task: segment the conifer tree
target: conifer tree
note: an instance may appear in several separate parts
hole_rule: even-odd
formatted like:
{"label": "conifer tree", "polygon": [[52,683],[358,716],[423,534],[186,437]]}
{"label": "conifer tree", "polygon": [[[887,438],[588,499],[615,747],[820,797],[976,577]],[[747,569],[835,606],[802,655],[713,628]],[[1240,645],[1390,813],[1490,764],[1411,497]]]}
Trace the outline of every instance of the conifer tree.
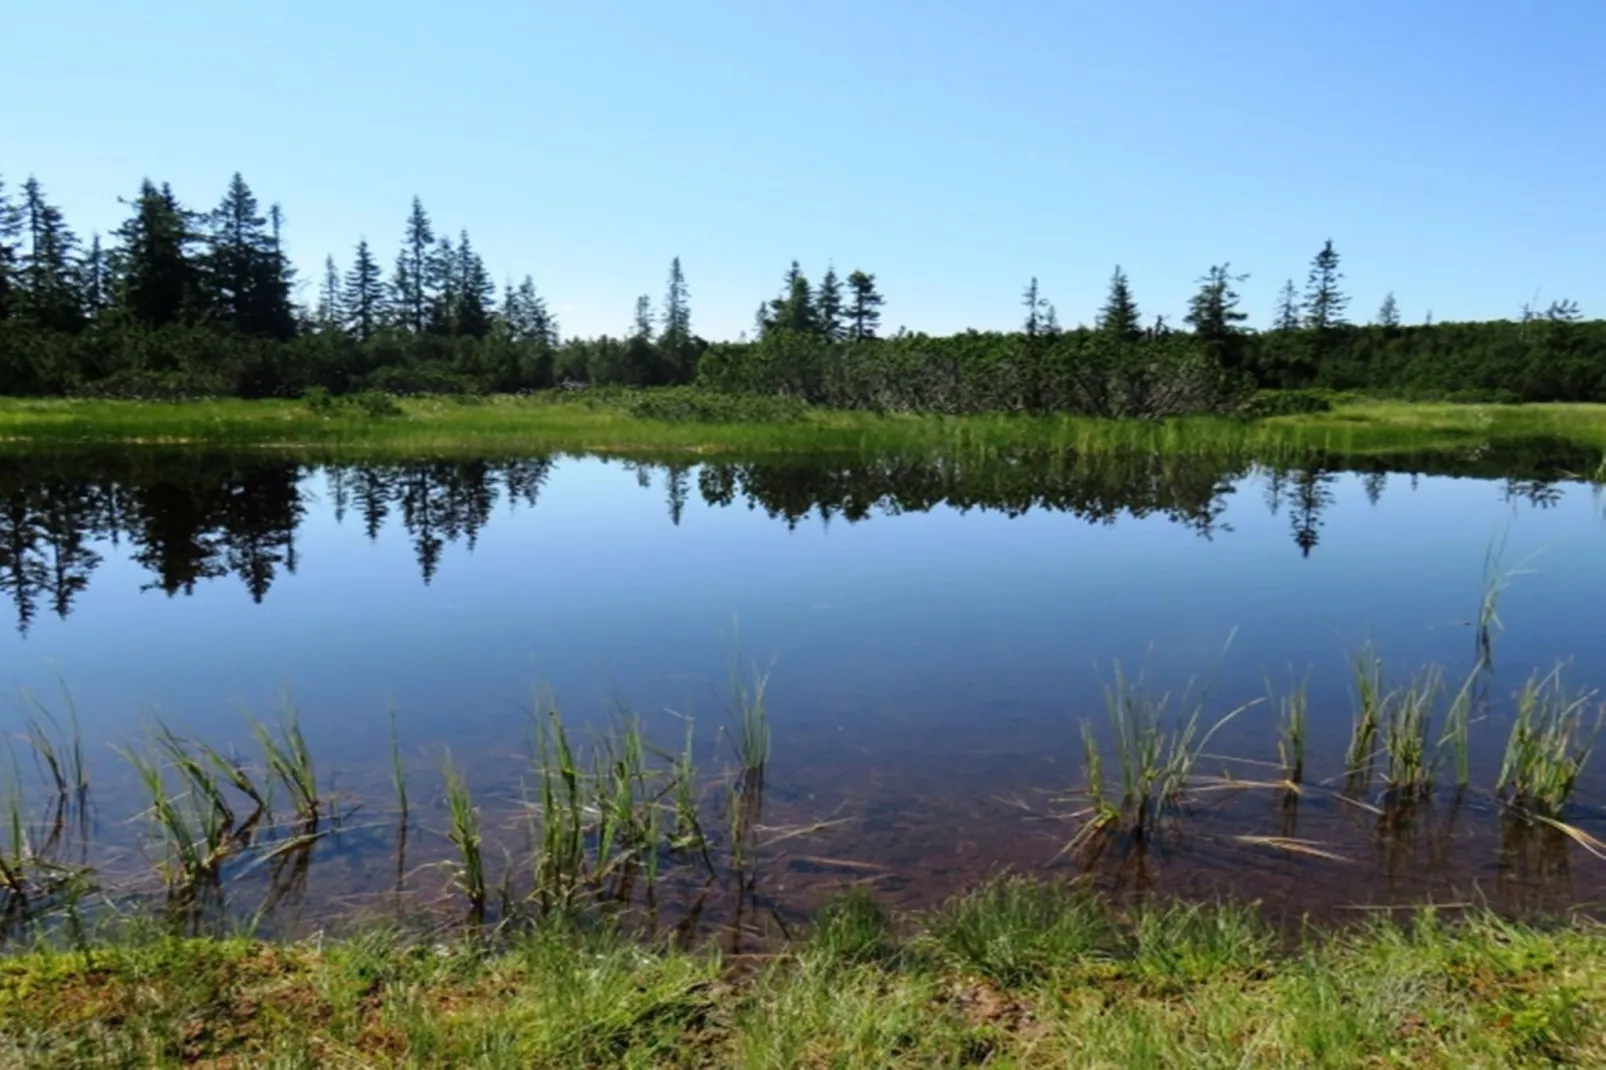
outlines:
{"label": "conifer tree", "polygon": [[344,325],[344,307],[342,298],[344,283],[332,255],[328,255],[325,261],[315,318],[320,331],[335,332],[342,330]]}
{"label": "conifer tree", "polygon": [[23,186],[20,271],[19,312],[29,322],[44,329],[70,331],[83,326],[74,263],[77,239],[68,228],[59,209],[47,201],[37,179],[30,177]]}
{"label": "conifer tree", "polygon": [[1395,295],[1391,290],[1385,297],[1377,314],[1376,323],[1385,328],[1391,329],[1398,328],[1401,322]]}
{"label": "conifer tree", "polygon": [[817,327],[820,334],[829,340],[836,341],[843,337],[843,298],[841,281],[832,265],[828,265],[827,270],[820,283],[815,300]]}
{"label": "conifer tree", "polygon": [[261,216],[255,196],[239,173],[234,174],[222,201],[209,217],[208,250],[205,261],[207,293],[211,310],[218,321],[242,333],[265,337],[288,338],[295,327],[289,300],[289,272],[277,232],[281,217],[276,208],[269,212],[275,227],[269,229],[269,217]]}
{"label": "conifer tree", "polygon": [[1128,278],[1118,264],[1111,277],[1109,293],[1099,316],[1099,330],[1124,341],[1135,341],[1143,335],[1139,311],[1132,294]]}
{"label": "conifer tree", "polygon": [[426,329],[431,335],[448,336],[455,333],[455,314],[457,310],[459,261],[451,239],[443,235],[432,246],[425,266],[424,287],[429,309]]}
{"label": "conifer tree", "polygon": [[1338,287],[1343,277],[1339,270],[1340,259],[1330,238],[1325,243],[1323,248],[1313,259],[1304,296],[1305,325],[1310,329],[1322,331],[1344,324],[1344,312],[1349,300]]}
{"label": "conifer tree", "polygon": [[192,318],[200,312],[200,268],[190,249],[196,240],[193,217],[179,203],[166,184],[159,189],[147,178],[133,202],[134,214],[115,231],[119,242],[113,256],[117,279],[117,298],[122,314],[135,323],[157,328]]}
{"label": "conifer tree", "polygon": [[1190,300],[1189,310],[1184,319],[1202,341],[1222,344],[1238,331],[1238,325],[1247,320],[1247,314],[1239,309],[1240,296],[1234,287],[1249,278],[1247,274],[1234,275],[1230,271],[1230,264],[1213,265],[1204,277],[1198,280],[1200,288]]}
{"label": "conifer tree", "polygon": [[881,316],[880,308],[884,303],[884,298],[876,289],[875,275],[856,270],[848,276],[849,302],[847,315],[849,326],[849,337],[856,342],[875,339]]}
{"label": "conifer tree", "polygon": [[555,319],[550,313],[543,298],[539,295],[531,277],[526,275],[516,289],[508,286],[504,300],[502,317],[513,340],[521,342],[534,342],[550,348],[556,346],[558,339],[558,327]]}
{"label": "conifer tree", "polygon": [[1301,322],[1301,313],[1298,295],[1292,279],[1288,279],[1279,293],[1274,319],[1273,329],[1280,332],[1287,332],[1297,330]]}
{"label": "conifer tree", "polygon": [[108,258],[103,248],[100,233],[93,233],[89,247],[79,262],[78,269],[80,304],[86,316],[93,322],[99,322],[101,318],[112,305],[112,282]]}
{"label": "conifer tree", "polygon": [[430,220],[416,194],[405,228],[402,249],[398,256],[392,283],[392,298],[400,326],[415,334],[422,334],[428,328],[431,312],[429,293],[434,235]]}
{"label": "conifer tree", "polygon": [[781,294],[771,302],[766,324],[766,329],[783,329],[798,333],[814,333],[818,327],[813,291],[798,262],[793,260],[784,278]]}
{"label": "conifer tree", "polygon": [[689,382],[694,376],[695,353],[693,349],[689,305],[689,296],[679,256],[672,259],[662,313],[662,331],[659,337],[658,347],[669,379],[676,382]]}
{"label": "conifer tree", "polygon": [[380,327],[384,310],[384,292],[381,270],[367,242],[364,238],[357,245],[352,266],[346,277],[344,287],[340,294],[339,305],[343,308],[346,325],[359,341],[367,342]]}
{"label": "conifer tree", "polygon": [[0,176],[0,321],[6,318],[12,313],[13,297],[17,284],[16,277],[20,255],[18,246],[21,226],[21,211],[13,202],[5,187],[4,180]]}
{"label": "conifer tree", "polygon": [[467,232],[461,230],[455,256],[452,331],[458,335],[482,339],[490,333],[495,296],[495,288],[481,259],[474,250]]}

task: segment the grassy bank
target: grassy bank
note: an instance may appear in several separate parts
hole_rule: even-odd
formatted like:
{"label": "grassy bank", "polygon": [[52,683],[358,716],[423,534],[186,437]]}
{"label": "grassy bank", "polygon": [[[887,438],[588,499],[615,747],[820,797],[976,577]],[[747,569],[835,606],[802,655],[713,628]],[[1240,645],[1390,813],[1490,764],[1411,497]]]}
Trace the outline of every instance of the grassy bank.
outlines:
{"label": "grassy bank", "polygon": [[1265,456],[1308,449],[1372,455],[1548,437],[1606,451],[1606,405],[1470,405],[1373,402],[1343,404],[1330,412],[1254,420],[1202,417],[1156,422],[1114,422],[1071,417],[880,415],[747,402],[643,403],[641,393],[578,397],[556,395],[454,399],[404,399],[387,416],[351,403],[317,407],[299,400],[156,402],[0,399],[0,441],[20,447],[99,443],[192,444],[336,449],[344,452],[397,455],[457,452],[574,451],[643,455],[682,452],[747,456],[815,451],[849,452],[1030,445],[1072,448],[1236,452]]}
{"label": "grassy bank", "polygon": [[384,929],[337,941],[276,944],[246,939],[190,939],[125,933],[78,950],[39,949],[0,961],[0,1062],[17,1066],[690,1067],[1389,1067],[1600,1066],[1606,1055],[1606,934],[1588,921],[1528,928],[1481,914],[1374,921],[1343,930],[1273,930],[1247,907],[1154,905],[1118,913],[1071,887],[1006,880],[920,917],[891,919],[863,896],[838,901],[790,951],[738,958],[553,927],[485,940],[422,940]]}

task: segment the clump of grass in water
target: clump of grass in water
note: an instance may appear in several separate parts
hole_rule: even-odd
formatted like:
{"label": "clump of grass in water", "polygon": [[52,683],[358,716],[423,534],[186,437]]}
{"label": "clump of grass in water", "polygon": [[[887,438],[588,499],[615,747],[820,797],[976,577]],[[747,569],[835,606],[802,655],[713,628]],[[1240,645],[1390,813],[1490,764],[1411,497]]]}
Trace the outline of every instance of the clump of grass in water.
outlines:
{"label": "clump of grass in water", "polygon": [[1407,801],[1425,796],[1432,791],[1436,768],[1436,754],[1429,744],[1431,723],[1435,707],[1442,690],[1442,672],[1435,667],[1417,673],[1401,691],[1386,696],[1383,704],[1384,724],[1384,740],[1387,762],[1385,777],[1391,795],[1398,801]]}
{"label": "clump of grass in water", "polygon": [[1286,784],[1297,786],[1303,781],[1309,704],[1308,702],[1308,677],[1298,682],[1286,695],[1274,696],[1277,712],[1278,754]]}
{"label": "clump of grass in water", "polygon": [[1507,802],[1531,814],[1550,819],[1557,819],[1574,791],[1579,776],[1590,755],[1606,709],[1598,711],[1594,724],[1586,729],[1584,720],[1594,694],[1570,694],[1563,686],[1558,669],[1543,677],[1531,677],[1517,697],[1516,717],[1507,741],[1496,791]]}
{"label": "clump of grass in water", "polygon": [[1123,830],[1139,842],[1151,837],[1162,814],[1181,806],[1199,757],[1216,732],[1248,706],[1240,706],[1221,717],[1200,736],[1204,699],[1195,700],[1187,719],[1169,718],[1170,695],[1150,696],[1140,680],[1130,681],[1117,663],[1114,682],[1106,689],[1106,705],[1120,779],[1120,798],[1109,796],[1104,783],[1102,754],[1091,725],[1083,721],[1083,741],[1092,809],[1066,850],[1073,850],[1101,832]]}
{"label": "clump of grass in water", "polygon": [[298,710],[287,699],[276,731],[267,724],[252,717],[249,728],[262,749],[266,766],[271,778],[287,790],[297,817],[308,832],[316,831],[319,822],[321,801],[311,756],[300,727]]}
{"label": "clump of grass in water", "polygon": [[1356,690],[1356,706],[1345,762],[1346,789],[1353,794],[1364,794],[1369,787],[1375,762],[1385,694],[1383,687],[1383,663],[1369,644],[1363,651],[1351,658],[1351,672]]}
{"label": "clump of grass in water", "polygon": [[488,887],[478,813],[466,784],[452,762],[448,754],[443,768],[449,825],[448,839],[459,854],[452,868],[455,882],[469,902],[469,919],[472,924],[481,925],[485,922]]}

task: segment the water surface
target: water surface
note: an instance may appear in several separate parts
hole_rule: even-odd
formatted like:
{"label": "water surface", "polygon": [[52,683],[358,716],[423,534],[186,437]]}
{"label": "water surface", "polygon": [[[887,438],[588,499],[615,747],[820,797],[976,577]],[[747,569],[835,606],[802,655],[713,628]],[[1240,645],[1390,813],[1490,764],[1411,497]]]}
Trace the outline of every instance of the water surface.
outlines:
{"label": "water surface", "polygon": [[[115,837],[132,812],[108,744],[131,740],[150,715],[218,743],[246,744],[242,709],[264,712],[291,693],[322,769],[353,797],[383,796],[389,773],[387,711],[393,709],[417,778],[429,781],[448,747],[489,809],[516,798],[534,691],[548,688],[571,720],[600,720],[626,702],[660,735],[674,735],[688,712],[706,727],[721,719],[733,646],[768,670],[775,749],[768,791],[776,821],[832,820],[770,878],[779,894],[873,876],[885,893],[912,904],[945,895],[999,866],[1076,868],[1060,854],[1082,779],[1079,719],[1103,719],[1103,690],[1117,661],[1159,690],[1207,687],[1214,717],[1309,672],[1313,779],[1338,772],[1351,714],[1345,655],[1369,641],[1401,671],[1436,662],[1456,681],[1470,666],[1491,547],[1511,582],[1501,601],[1487,720],[1475,726],[1474,791],[1453,806],[1449,793],[1385,837],[1370,814],[1313,794],[1292,814],[1265,791],[1210,794],[1161,852],[1099,871],[1111,883],[1205,893],[1231,888],[1311,910],[1435,895],[1562,903],[1587,900],[1600,870],[1577,845],[1550,843],[1531,864],[1489,800],[1512,692],[1530,672],[1564,662],[1574,685],[1596,686],[1606,623],[1606,527],[1594,488],[1572,477],[1587,460],[1537,444],[1512,456],[1479,451],[1372,465],[1328,457],[1288,470],[1174,457],[971,456],[652,465],[576,456],[347,464],[274,456],[129,451],[0,459],[0,589],[15,626],[0,641],[6,683],[44,695],[68,684],[105,789],[99,811]],[[1275,758],[1271,709],[1263,705],[1240,714],[1211,741],[1222,762]],[[1290,855],[1237,841],[1240,834],[1294,835],[1323,844],[1344,861]],[[1606,766],[1588,770],[1573,820],[1602,836],[1595,809]],[[348,886],[383,881],[384,861],[343,852]]]}

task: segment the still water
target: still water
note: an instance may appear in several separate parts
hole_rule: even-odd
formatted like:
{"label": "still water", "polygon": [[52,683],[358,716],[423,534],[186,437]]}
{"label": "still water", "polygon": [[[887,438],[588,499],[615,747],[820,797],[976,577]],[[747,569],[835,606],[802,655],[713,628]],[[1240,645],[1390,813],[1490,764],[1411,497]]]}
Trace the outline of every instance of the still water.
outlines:
{"label": "still water", "polygon": [[[245,744],[244,711],[267,712],[291,694],[322,772],[353,799],[384,795],[390,772],[390,710],[420,786],[434,777],[448,748],[488,809],[517,798],[533,695],[548,691],[573,722],[603,718],[627,703],[661,737],[722,718],[733,651],[767,670],[774,753],[767,790],[780,821],[827,822],[771,882],[783,894],[864,879],[900,903],[927,903],[1000,867],[1074,869],[1062,856],[1082,778],[1079,721],[1104,719],[1103,691],[1116,661],[1158,689],[1206,688],[1211,718],[1309,674],[1312,780],[1338,773],[1352,712],[1346,657],[1369,641],[1400,672],[1437,662],[1458,682],[1474,661],[1473,627],[1492,557],[1510,584],[1500,598],[1487,716],[1473,726],[1473,789],[1459,807],[1445,799],[1384,839],[1372,814],[1311,793],[1295,816],[1259,790],[1205,794],[1164,857],[1116,867],[1100,879],[1201,894],[1233,889],[1313,911],[1430,896],[1555,904],[1589,901],[1603,871],[1584,848],[1554,843],[1540,882],[1505,834],[1489,797],[1509,721],[1509,696],[1532,671],[1563,663],[1574,686],[1606,684],[1597,655],[1606,639],[1606,522],[1601,501],[1564,454],[1503,460],[1479,454],[1372,465],[1331,458],[1292,470],[1157,457],[811,458],[746,464],[646,465],[584,456],[328,464],[260,455],[110,453],[0,459],[0,607],[14,625],[0,635],[0,684],[50,699],[69,688],[97,774],[106,785],[98,815],[114,839],[131,827],[112,745],[131,741],[151,716],[220,745]],[[1202,772],[1276,757],[1273,713],[1264,703],[1241,712],[1212,739]],[[1587,770],[1570,819],[1599,837],[1606,761]],[[1339,857],[1326,859],[1244,844],[1240,835],[1298,836]],[[348,888],[384,881],[385,863],[339,852]]]}

